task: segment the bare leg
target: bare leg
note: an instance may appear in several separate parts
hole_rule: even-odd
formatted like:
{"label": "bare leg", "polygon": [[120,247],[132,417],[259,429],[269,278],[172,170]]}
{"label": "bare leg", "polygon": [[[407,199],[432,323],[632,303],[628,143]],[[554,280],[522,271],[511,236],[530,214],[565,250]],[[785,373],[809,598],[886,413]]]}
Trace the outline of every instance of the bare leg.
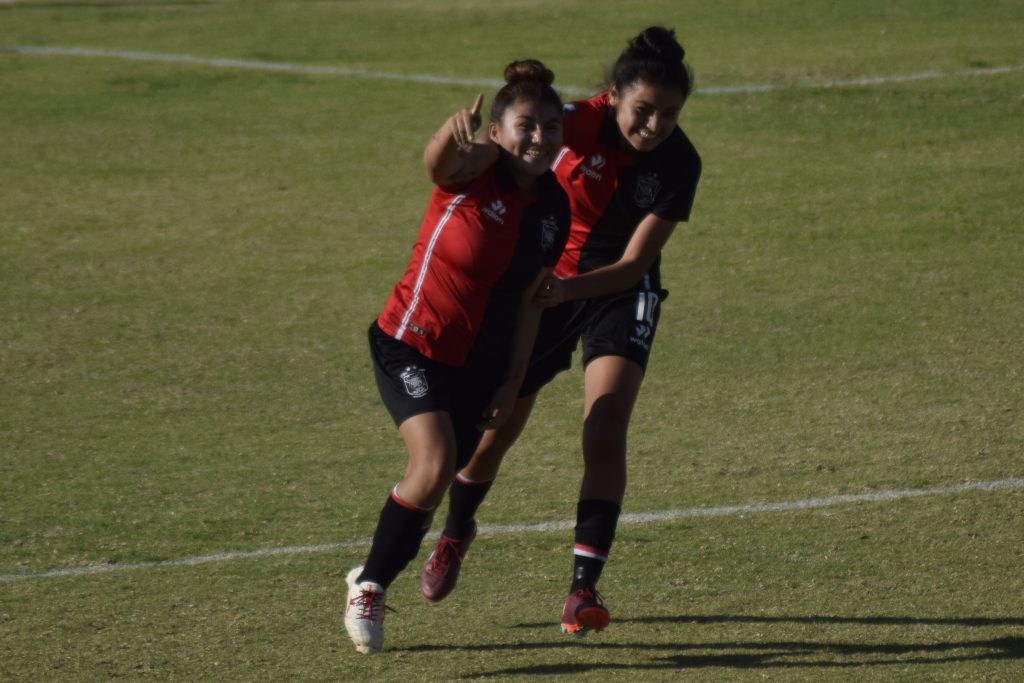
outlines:
{"label": "bare leg", "polygon": [[456,448],[454,429],[449,414],[442,412],[428,412],[408,418],[398,427],[408,452],[408,464],[403,478],[398,484],[398,493],[401,499],[409,504],[429,511],[438,505],[454,475]]}
{"label": "bare leg", "polygon": [[583,438],[584,473],[580,494],[580,500],[595,499],[609,501],[621,505],[626,487],[627,470],[626,463],[626,445],[629,420],[643,380],[643,371],[637,363],[620,356],[603,356],[593,360],[587,365],[585,373],[585,402]]}
{"label": "bare leg", "polygon": [[528,420],[536,400],[537,394],[519,398],[507,420],[497,429],[486,430],[481,441],[469,462],[459,473],[466,480],[476,482],[490,481],[496,478],[503,458],[521,434]]}

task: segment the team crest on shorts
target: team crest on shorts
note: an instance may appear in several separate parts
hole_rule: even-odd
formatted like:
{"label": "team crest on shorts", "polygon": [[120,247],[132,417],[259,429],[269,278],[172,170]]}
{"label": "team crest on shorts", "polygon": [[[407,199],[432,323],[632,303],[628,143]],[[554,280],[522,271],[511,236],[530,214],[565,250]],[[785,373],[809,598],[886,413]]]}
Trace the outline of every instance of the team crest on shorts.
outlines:
{"label": "team crest on shorts", "polygon": [[406,393],[413,398],[419,398],[424,396],[428,393],[429,389],[426,377],[426,373],[424,369],[414,366],[409,366],[401,373],[400,377],[403,381]]}
{"label": "team crest on shorts", "polygon": [[657,173],[649,173],[638,177],[636,187],[634,199],[636,204],[639,208],[645,209],[649,207],[653,204],[658,193],[662,186]]}

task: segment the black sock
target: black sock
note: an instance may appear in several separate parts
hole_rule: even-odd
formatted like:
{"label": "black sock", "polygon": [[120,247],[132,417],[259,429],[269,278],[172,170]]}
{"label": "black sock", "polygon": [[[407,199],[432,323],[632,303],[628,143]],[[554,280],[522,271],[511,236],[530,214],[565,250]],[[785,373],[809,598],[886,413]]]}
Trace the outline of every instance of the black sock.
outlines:
{"label": "black sock", "polygon": [[388,498],[381,511],[369,555],[357,582],[374,581],[386,589],[416,555],[432,520],[432,511],[423,510],[399,501],[393,492]]}
{"label": "black sock", "polygon": [[472,533],[474,525],[474,518],[478,508],[483,501],[491,487],[493,480],[482,482],[471,482],[457,475],[449,489],[449,511],[443,533],[447,536],[460,540],[465,538]]}
{"label": "black sock", "polygon": [[595,588],[609,554],[616,530],[620,506],[610,501],[594,500],[581,500],[577,507],[577,523],[575,529],[573,579],[570,592],[583,588]]}

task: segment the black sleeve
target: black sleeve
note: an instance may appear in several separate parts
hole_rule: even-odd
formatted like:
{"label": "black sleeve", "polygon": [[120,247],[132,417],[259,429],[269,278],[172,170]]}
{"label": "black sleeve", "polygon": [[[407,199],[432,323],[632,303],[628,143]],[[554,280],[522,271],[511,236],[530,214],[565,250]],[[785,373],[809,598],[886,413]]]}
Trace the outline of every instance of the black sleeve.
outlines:
{"label": "black sleeve", "polygon": [[651,212],[660,218],[672,221],[688,221],[695,198],[697,185],[701,174],[702,166],[701,158],[692,146],[687,145],[680,150],[681,154],[674,159],[669,171],[671,180],[661,193],[655,205],[651,208]]}

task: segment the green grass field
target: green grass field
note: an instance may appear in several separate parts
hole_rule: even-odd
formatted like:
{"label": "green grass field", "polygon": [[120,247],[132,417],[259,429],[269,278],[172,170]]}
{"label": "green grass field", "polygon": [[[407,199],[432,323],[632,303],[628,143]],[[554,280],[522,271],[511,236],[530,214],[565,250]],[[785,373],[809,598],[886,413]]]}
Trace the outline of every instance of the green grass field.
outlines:
{"label": "green grass field", "polygon": [[[1024,166],[1024,8],[1018,0],[862,0],[733,0],[433,2],[13,1],[0,9],[0,680],[544,681],[795,680],[1016,681],[1024,678]],[[668,301],[632,432],[626,514],[738,506],[713,514],[622,524],[602,585],[614,624],[586,641],[559,636],[556,622],[569,579],[571,532],[527,527],[572,519],[579,476],[580,373],[566,373],[548,388],[479,518],[495,531],[477,540],[455,595],[437,606],[419,600],[415,575],[428,549],[391,587],[386,654],[370,658],[355,653],[341,625],[344,574],[362,559],[385,494],[404,468],[403,448],[373,386],[364,333],[406,262],[430,188],[419,161],[424,141],[448,114],[470,103],[481,86],[301,71],[311,66],[494,81],[514,58],[539,57],[574,91],[595,86],[628,38],[652,22],[677,27],[701,87],[684,109],[683,124],[703,155],[705,169],[691,223],[681,226],[663,255]],[[138,52],[293,65],[292,71],[153,59]],[[26,52],[25,47],[101,49],[110,55]],[[770,510],[755,504],[816,501]]]}

